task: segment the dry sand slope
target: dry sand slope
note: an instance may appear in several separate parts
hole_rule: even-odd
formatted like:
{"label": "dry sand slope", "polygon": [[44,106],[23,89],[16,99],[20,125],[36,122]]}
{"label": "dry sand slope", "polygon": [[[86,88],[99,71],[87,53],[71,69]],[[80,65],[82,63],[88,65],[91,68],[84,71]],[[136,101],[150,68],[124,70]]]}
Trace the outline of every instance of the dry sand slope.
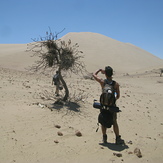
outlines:
{"label": "dry sand slope", "polygon": [[128,43],[124,43],[113,39],[102,35],[101,34],[86,32],[82,32],[80,33],[70,33],[66,35],[61,39],[66,40],[67,40],[71,39],[73,43],[79,43],[80,48],[84,53],[84,60],[87,66],[89,71],[95,71],[93,70],[98,68],[97,67],[105,65],[112,65],[117,73],[120,72],[120,73],[129,72],[134,72],[154,68],[158,66],[162,66],[163,64],[163,60],[160,59],[148,52],[140,48]]}
{"label": "dry sand slope", "polygon": [[[163,135],[162,107],[163,103],[163,78],[158,75],[158,67],[161,67],[163,61],[152,55],[147,52],[144,57],[145,62],[138,66],[136,60],[131,57],[126,60],[132,61],[132,67],[127,62],[124,67],[125,58],[122,63],[118,61],[116,55],[119,55],[112,48],[114,55],[114,61],[112,64],[116,71],[114,79],[119,82],[121,91],[121,97],[117,103],[122,112],[118,114],[118,120],[120,132],[126,143],[126,146],[118,146],[114,144],[114,136],[113,129],[108,130],[108,145],[101,144],[101,131],[96,132],[97,126],[97,118],[99,111],[92,107],[92,103],[93,99],[98,99],[101,91],[99,84],[93,80],[87,79],[82,79],[79,77],[67,77],[66,80],[70,88],[74,87],[70,96],[77,95],[78,91],[82,100],[78,105],[73,103],[63,108],[59,106],[55,106],[51,109],[49,109],[54,101],[54,89],[51,83],[51,74],[45,76],[30,74],[23,69],[34,62],[25,51],[26,45],[0,45],[3,51],[0,51],[0,118],[0,162],[7,163],[11,162],[26,163],[31,163],[39,162],[43,163],[62,162],[60,163],[77,162],[81,163],[88,162],[101,163],[112,162],[117,163],[124,162],[128,163],[133,162],[161,163],[163,159],[162,153]],[[109,39],[112,45],[116,44],[116,41],[101,35],[95,34],[85,33],[77,35],[69,34],[74,37],[74,42],[80,41],[81,47],[86,54],[87,67],[90,73],[98,68],[101,68],[103,59],[98,58],[98,53],[90,49],[88,45],[91,41],[86,42],[85,40],[94,37],[100,42]],[[142,158],[137,157],[134,153],[135,148],[139,148],[142,154]],[[79,137],[75,135],[78,130],[83,135]],[[106,52],[104,56],[104,59],[109,58]],[[98,50],[103,45],[99,44]],[[145,60],[151,60],[150,64]],[[108,61],[103,63],[108,65]],[[122,154],[117,156],[115,153]],[[19,57],[16,59],[17,54]]]}

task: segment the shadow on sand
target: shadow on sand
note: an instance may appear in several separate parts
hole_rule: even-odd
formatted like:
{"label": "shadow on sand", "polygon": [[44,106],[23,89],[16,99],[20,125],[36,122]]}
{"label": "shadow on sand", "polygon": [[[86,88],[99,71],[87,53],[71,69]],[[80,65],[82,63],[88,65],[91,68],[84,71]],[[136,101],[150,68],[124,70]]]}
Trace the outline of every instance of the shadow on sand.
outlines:
{"label": "shadow on sand", "polygon": [[62,102],[60,103],[61,102],[56,103],[56,102],[52,104],[51,105],[50,109],[53,110],[54,109],[59,110],[63,108],[65,108],[70,111],[79,112],[80,112],[80,107],[81,107],[78,103],[72,102],[68,102],[64,104]]}
{"label": "shadow on sand", "polygon": [[99,145],[106,147],[107,147],[111,150],[115,151],[119,151],[119,152],[129,148],[126,144],[116,145],[118,144],[112,143],[99,143]]}

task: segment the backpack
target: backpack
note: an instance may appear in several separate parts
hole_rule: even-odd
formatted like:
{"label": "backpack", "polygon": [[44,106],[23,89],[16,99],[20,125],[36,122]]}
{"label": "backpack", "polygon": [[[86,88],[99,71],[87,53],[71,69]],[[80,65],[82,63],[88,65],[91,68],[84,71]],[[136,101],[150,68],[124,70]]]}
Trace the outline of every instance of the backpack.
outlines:
{"label": "backpack", "polygon": [[54,86],[55,84],[56,86],[58,81],[59,83],[59,74],[55,74],[53,77]]}
{"label": "backpack", "polygon": [[110,112],[111,111],[105,110],[103,109],[100,113],[98,117],[98,123],[99,123],[103,126],[107,128],[111,128],[113,124],[113,119],[114,113]]}
{"label": "backpack", "polygon": [[100,97],[100,103],[102,107],[101,109],[100,107],[100,112],[98,116],[98,123],[99,123],[103,126],[107,128],[111,128],[111,127],[113,124],[113,117],[115,113],[113,112],[119,112],[119,108],[117,106],[116,108],[115,101],[116,101],[115,96],[115,91],[114,87],[116,82],[114,81],[109,82],[106,78],[104,81],[104,88],[102,89],[102,93]]}
{"label": "backpack", "polygon": [[102,106],[115,106],[115,100],[116,102],[115,95],[115,91],[114,87],[116,82],[114,81],[109,82],[106,78],[104,81],[104,88],[102,89],[102,93],[100,97],[100,102]]}

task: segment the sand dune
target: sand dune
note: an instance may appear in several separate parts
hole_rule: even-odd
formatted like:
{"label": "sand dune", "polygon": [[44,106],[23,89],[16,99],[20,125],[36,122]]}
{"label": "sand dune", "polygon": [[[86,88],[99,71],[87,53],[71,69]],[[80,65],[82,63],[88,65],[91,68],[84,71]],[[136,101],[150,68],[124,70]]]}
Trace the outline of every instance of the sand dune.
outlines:
{"label": "sand dune", "polygon": [[[142,49],[131,44],[121,42],[108,37],[104,36],[100,34],[83,32],[85,33],[80,32],[82,33],[70,33],[64,36],[63,39],[66,40],[70,39],[75,43],[79,43],[80,48],[84,53],[86,65],[90,65],[92,66],[88,66],[89,71],[91,71],[95,69],[99,66],[107,65],[111,65],[115,70],[117,73],[119,72],[123,73],[141,71],[141,70],[150,69],[163,65],[163,60]],[[94,62],[91,61],[93,60]]]}
{"label": "sand dune", "polygon": [[[92,108],[93,99],[99,99],[101,89],[98,83],[93,80],[83,78],[76,76],[65,78],[69,87],[71,95],[83,100],[77,104],[72,103],[63,107],[58,105],[53,105],[54,101],[58,99],[54,95],[55,90],[51,83],[51,74],[46,76],[42,75],[31,74],[25,70],[28,66],[32,65],[35,59],[30,57],[29,53],[26,52],[27,44],[19,45],[0,45],[0,117],[0,162],[7,163],[11,162],[24,163],[52,163],[56,162],[63,163],[83,163],[87,162],[94,163],[104,163],[111,162],[118,163],[122,162],[127,163],[142,163],[146,162],[151,163],[162,163],[163,158],[162,154],[163,134],[163,124],[162,120],[163,114],[162,110],[163,102],[163,77],[160,77],[158,68],[163,66],[163,61],[151,54],[135,46],[117,41],[99,34],[89,33],[69,33],[61,39],[72,39],[73,42],[78,42],[82,51],[84,52],[86,65],[89,72],[93,72],[105,65],[112,65],[115,71],[114,79],[120,83],[121,97],[117,102],[122,112],[118,114],[118,122],[120,129],[120,133],[125,141],[126,145],[115,145],[115,137],[112,128],[107,131],[109,144],[102,144],[102,136],[100,128],[96,133],[97,125],[97,118],[99,110]],[[142,156],[140,159],[134,151],[140,149]],[[75,136],[79,130],[82,136]]]}
{"label": "sand dune", "polygon": [[0,44],[0,66],[3,67],[13,69],[19,70],[23,71],[34,63],[35,57],[31,57],[32,55],[27,52],[27,44]]}
{"label": "sand dune", "polygon": [[[128,43],[124,43],[113,39],[100,34],[87,32],[83,32],[79,33],[69,33],[60,39],[67,40],[71,39],[72,43],[79,43],[79,49],[84,52],[84,61],[87,66],[88,71],[93,72],[98,66],[102,67],[105,65],[111,65],[117,73],[126,73],[149,70],[162,67],[163,63],[163,60],[144,50],[140,48]],[[0,44],[0,66],[12,68],[17,69],[23,69],[27,67],[33,63],[34,58],[31,57],[30,53],[27,52],[27,44],[15,44],[17,45],[11,44],[7,45],[3,44]]]}

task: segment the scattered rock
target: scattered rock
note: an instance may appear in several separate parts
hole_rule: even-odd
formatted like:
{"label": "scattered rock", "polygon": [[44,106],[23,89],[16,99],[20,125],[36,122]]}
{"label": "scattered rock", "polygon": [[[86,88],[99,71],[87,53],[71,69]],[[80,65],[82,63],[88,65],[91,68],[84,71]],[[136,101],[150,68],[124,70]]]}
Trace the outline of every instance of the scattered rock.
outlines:
{"label": "scattered rock", "polygon": [[63,133],[61,132],[56,133],[59,135],[57,136],[63,136]]}
{"label": "scattered rock", "polygon": [[147,137],[149,139],[153,139],[151,137]]}
{"label": "scattered rock", "polygon": [[32,88],[29,86],[25,86],[25,88]]}
{"label": "scattered rock", "polygon": [[70,129],[75,129],[73,127],[69,126]]}
{"label": "scattered rock", "polygon": [[56,144],[60,142],[58,140],[54,140],[54,144],[55,142]]}
{"label": "scattered rock", "polygon": [[43,108],[45,107],[46,106],[40,103],[38,103],[38,106],[42,108]]}
{"label": "scattered rock", "polygon": [[41,99],[45,100],[45,97],[41,97]]}
{"label": "scattered rock", "polygon": [[76,131],[75,135],[79,137],[83,136],[81,135],[83,134],[79,131]]}
{"label": "scattered rock", "polygon": [[56,128],[61,128],[61,126],[59,125],[55,125]]}
{"label": "scattered rock", "polygon": [[133,142],[131,140],[126,143],[130,144],[133,144]]}
{"label": "scattered rock", "polygon": [[122,157],[122,154],[120,153],[113,153],[113,155],[118,157]]}
{"label": "scattered rock", "polygon": [[141,152],[139,148],[135,148],[134,153],[135,155],[136,153],[137,157],[141,158],[142,156]]}
{"label": "scattered rock", "polygon": [[130,95],[126,95],[129,97],[130,97]]}
{"label": "scattered rock", "polygon": [[129,151],[128,154],[133,154],[133,152]]}

